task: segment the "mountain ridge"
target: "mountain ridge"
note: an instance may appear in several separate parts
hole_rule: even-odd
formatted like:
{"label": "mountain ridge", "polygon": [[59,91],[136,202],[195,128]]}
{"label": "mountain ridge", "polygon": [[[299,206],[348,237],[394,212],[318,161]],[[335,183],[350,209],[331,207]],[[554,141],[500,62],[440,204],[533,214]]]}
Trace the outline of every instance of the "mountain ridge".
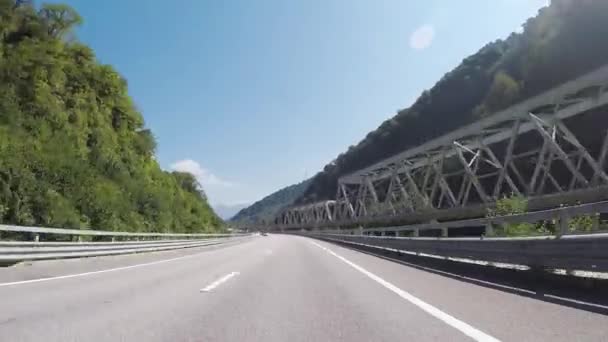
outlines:
{"label": "mountain ridge", "polygon": [[298,196],[301,196],[308,187],[312,179],[308,179],[299,183],[280,189],[243,209],[238,212],[229,222],[233,224],[260,224],[271,223],[279,212],[284,208],[292,204]]}
{"label": "mountain ridge", "polygon": [[293,204],[301,204],[330,199],[335,196],[338,178],[392,156],[402,151],[419,145],[479,119],[493,114],[511,105],[524,100],[596,68],[608,62],[608,49],[601,39],[608,33],[608,1],[596,0],[586,0],[578,2],[567,0],[553,0],[550,6],[540,9],[538,15],[525,22],[523,33],[514,33],[504,40],[497,40],[484,46],[476,53],[466,57],[460,65],[446,74],[429,90],[424,90],[412,106],[399,111],[396,115],[386,120],[376,129],[368,133],[365,138],[340,155],[312,178],[310,186]]}

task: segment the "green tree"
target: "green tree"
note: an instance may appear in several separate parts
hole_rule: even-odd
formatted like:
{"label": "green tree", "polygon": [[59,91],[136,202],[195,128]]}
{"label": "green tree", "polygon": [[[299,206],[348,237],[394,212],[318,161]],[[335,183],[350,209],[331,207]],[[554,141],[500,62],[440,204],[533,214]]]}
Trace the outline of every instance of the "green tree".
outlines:
{"label": "green tree", "polygon": [[484,101],[474,109],[474,113],[478,116],[485,116],[505,108],[516,102],[516,101],[520,95],[520,87],[516,81],[504,71],[500,71],[495,74],[492,84]]}
{"label": "green tree", "polygon": [[222,229],[223,224],[207,203],[203,190],[191,174],[175,175],[162,170],[154,158],[156,142],[151,131],[144,127],[143,117],[130,97],[126,80],[110,66],[98,63],[92,49],[73,39],[66,39],[83,20],[69,5],[45,4],[38,10],[27,1],[0,0],[0,221],[7,223],[64,227],[140,231],[208,232]]}
{"label": "green tree", "polygon": [[78,13],[74,9],[67,5],[61,4],[43,4],[39,12],[39,15],[46,27],[49,35],[53,37],[62,37],[76,26],[82,24],[82,19]]}
{"label": "green tree", "polygon": [[[528,210],[528,203],[527,199],[521,196],[511,194],[510,196],[504,196],[496,202],[495,208],[489,208],[488,211],[487,217],[506,216],[526,213]],[[511,237],[522,236],[528,236],[541,234],[549,232],[544,223],[537,224],[529,223],[509,223],[494,228],[495,235],[509,236]]]}

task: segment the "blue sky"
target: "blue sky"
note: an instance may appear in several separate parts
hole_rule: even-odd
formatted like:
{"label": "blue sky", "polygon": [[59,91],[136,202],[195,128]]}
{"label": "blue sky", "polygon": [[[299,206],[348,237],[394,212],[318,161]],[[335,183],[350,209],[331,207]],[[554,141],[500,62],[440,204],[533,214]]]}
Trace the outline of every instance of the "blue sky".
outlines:
{"label": "blue sky", "polygon": [[158,141],[158,160],[163,168],[187,170],[196,174],[214,205],[252,202],[278,189],[309,177],[400,109],[408,107],[424,89],[428,89],[446,73],[487,43],[507,36],[546,4],[547,0],[435,0],[417,1],[395,0],[114,0],[67,0],[84,18],[84,24],[78,31],[78,38],[93,48],[101,62],[112,65],[128,80],[130,93]]}

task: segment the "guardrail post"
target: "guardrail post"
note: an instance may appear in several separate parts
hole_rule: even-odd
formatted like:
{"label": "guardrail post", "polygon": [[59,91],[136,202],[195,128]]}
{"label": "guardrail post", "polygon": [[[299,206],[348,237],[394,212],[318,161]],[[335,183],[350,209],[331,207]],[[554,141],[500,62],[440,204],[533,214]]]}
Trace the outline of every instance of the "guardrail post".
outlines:
{"label": "guardrail post", "polygon": [[565,213],[560,213],[559,220],[559,225],[558,229],[556,233],[557,237],[560,237],[569,233],[569,225],[570,217]]}
{"label": "guardrail post", "polygon": [[[556,232],[557,237],[559,238],[569,233],[569,228],[570,216],[565,213],[560,213],[559,220],[558,225],[559,223],[559,228]],[[566,274],[570,276],[574,276],[574,270],[572,269],[566,268]]]}
{"label": "guardrail post", "polygon": [[82,236],[78,236],[78,242],[82,242]]}
{"label": "guardrail post", "polygon": [[485,236],[493,236],[494,234],[494,228],[492,223],[487,223],[485,227]]}
{"label": "guardrail post", "polygon": [[113,236],[112,235],[111,242],[115,242],[115,237]]}
{"label": "guardrail post", "polygon": [[40,238],[39,234],[35,234],[34,238],[34,242],[38,243],[40,239]]}
{"label": "guardrail post", "polygon": [[594,232],[598,230],[599,229],[600,215],[601,214],[598,213],[594,214],[592,222],[592,228],[591,228]]}

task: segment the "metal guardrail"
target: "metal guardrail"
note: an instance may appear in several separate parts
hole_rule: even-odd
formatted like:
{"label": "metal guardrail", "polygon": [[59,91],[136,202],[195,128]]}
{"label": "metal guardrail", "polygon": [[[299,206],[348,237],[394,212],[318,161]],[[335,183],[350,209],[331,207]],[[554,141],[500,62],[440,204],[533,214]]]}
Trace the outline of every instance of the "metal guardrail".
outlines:
{"label": "metal guardrail", "polygon": [[161,233],[139,232],[130,232],[112,231],[81,229],[69,229],[57,228],[37,227],[6,225],[0,225],[0,232],[4,231],[7,232],[24,232],[38,234],[53,234],[64,235],[87,236],[103,236],[126,237],[163,237],[167,238],[176,237],[220,237],[233,236],[233,234],[218,234],[196,233]]}
{"label": "metal guardrail", "polygon": [[559,238],[551,236],[520,238],[430,238],[387,237],[335,234],[314,234],[303,234],[324,240],[357,246],[396,250],[410,253],[434,255],[445,257],[470,259],[482,261],[525,265],[535,269],[546,268],[603,272],[608,272],[608,234],[571,235]]}
{"label": "metal guardrail", "polygon": [[[525,265],[534,268],[555,268],[573,270],[608,272],[608,233],[593,232],[584,234],[570,231],[569,220],[580,215],[596,215],[600,213],[608,213],[608,201],[590,203],[512,215],[391,227],[348,229],[338,230],[334,229],[303,231],[297,234],[360,247],[367,247],[402,251],[408,253],[467,259],[489,262]],[[486,233],[492,233],[495,226],[516,223],[531,223],[540,221],[553,221],[556,225],[555,235],[547,236],[515,237],[448,237],[448,229],[457,229],[475,227],[485,227]],[[417,237],[421,230],[442,230],[442,237]],[[412,237],[399,236],[401,232],[414,232]],[[396,236],[385,236],[392,232]],[[381,236],[372,235],[381,233]]]}
{"label": "metal guardrail", "polygon": [[[0,225],[0,232],[34,233],[34,241],[0,241],[0,266],[25,261],[73,258],[114,255],[159,251],[215,245],[249,237],[251,234],[198,234],[160,233],[142,233],[84,230],[37,227],[24,227],[8,225]],[[40,241],[40,234],[49,235],[90,236],[101,236],[112,237],[112,242],[80,242]],[[151,238],[154,240],[140,241],[115,241],[113,237],[140,238]]]}
{"label": "metal guardrail", "polygon": [[[379,215],[350,221],[325,223],[317,223],[313,225],[303,224],[293,224],[287,225],[281,224],[271,226],[276,230],[327,229],[338,229],[347,230],[358,226],[369,227],[369,229],[377,229],[399,227],[423,227],[430,223],[412,223],[416,222],[426,222],[435,217],[440,223],[462,221],[460,222],[485,220],[489,218],[483,217],[492,206],[478,205],[473,205],[466,208],[454,208],[442,210],[430,210],[423,213],[413,214],[402,214],[395,216]],[[586,211],[577,214],[594,213],[608,213],[608,186],[601,186],[592,190],[586,189],[576,190],[567,194],[550,194],[527,199],[531,211],[522,215],[528,215],[534,213],[544,213],[557,212],[571,208],[583,208],[578,210]],[[400,221],[411,222],[402,224],[394,223]]]}
{"label": "metal guardrail", "polygon": [[529,223],[541,221],[554,220],[558,221],[558,228],[556,232],[558,236],[569,235],[568,223],[571,218],[581,215],[592,215],[602,213],[608,213],[608,201],[600,201],[602,202],[589,203],[571,206],[566,206],[547,210],[543,210],[519,214],[452,221],[438,222],[401,226],[387,227],[380,227],[361,229],[337,229],[321,230],[326,232],[360,234],[395,232],[414,232],[415,237],[420,231],[427,230],[436,230],[440,229],[444,231],[444,236],[447,236],[447,229],[478,227],[486,227],[486,233],[492,233],[494,226],[496,226],[513,223]]}
{"label": "metal guardrail", "polygon": [[202,241],[210,243],[221,241],[220,239],[207,239],[203,240],[196,240],[175,242],[170,240],[158,241],[150,243],[137,243],[139,244],[126,243],[102,244],[98,245],[74,243],[70,245],[48,245],[44,243],[39,243],[40,246],[25,246],[21,245],[5,246],[4,247],[0,245],[0,255],[15,254],[31,254],[54,253],[67,252],[65,253],[78,252],[84,252],[93,250],[98,251],[115,251],[131,249],[135,249],[177,246],[186,246],[199,243]]}
{"label": "metal guardrail", "polygon": [[67,247],[76,245],[81,246],[102,246],[106,245],[109,246],[132,245],[144,245],[165,242],[171,242],[175,243],[180,242],[192,242],[193,240],[176,239],[166,240],[140,240],[136,241],[132,240],[128,241],[100,242],[83,242],[61,241],[4,241],[0,240],[0,248],[5,247]]}

